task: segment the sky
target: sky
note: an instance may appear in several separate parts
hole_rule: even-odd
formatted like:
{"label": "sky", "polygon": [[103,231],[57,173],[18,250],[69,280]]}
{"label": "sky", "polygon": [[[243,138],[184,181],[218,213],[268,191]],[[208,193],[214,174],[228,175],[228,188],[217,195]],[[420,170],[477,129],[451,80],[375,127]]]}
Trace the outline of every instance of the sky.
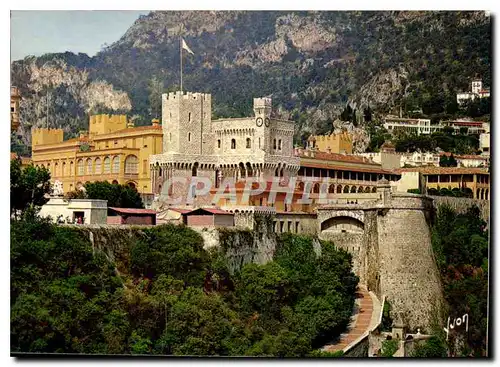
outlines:
{"label": "sky", "polygon": [[103,44],[111,44],[119,39],[141,14],[148,14],[150,11],[11,11],[11,61],[22,59],[29,55],[39,56],[48,53],[71,51],[75,53],[81,52],[93,56],[100,50]]}

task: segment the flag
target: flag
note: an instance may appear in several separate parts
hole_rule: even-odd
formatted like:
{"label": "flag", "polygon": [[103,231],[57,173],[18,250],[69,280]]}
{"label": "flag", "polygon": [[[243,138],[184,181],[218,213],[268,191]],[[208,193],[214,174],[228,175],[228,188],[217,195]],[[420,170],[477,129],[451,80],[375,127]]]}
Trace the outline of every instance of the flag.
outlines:
{"label": "flag", "polygon": [[194,55],[193,51],[190,49],[184,40],[183,38],[182,41],[182,48],[189,52],[190,53]]}

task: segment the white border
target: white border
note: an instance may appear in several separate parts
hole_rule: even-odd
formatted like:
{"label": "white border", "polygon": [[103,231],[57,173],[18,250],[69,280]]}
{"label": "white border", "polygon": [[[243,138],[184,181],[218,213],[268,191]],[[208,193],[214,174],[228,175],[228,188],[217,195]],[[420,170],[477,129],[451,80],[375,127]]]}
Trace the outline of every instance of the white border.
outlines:
{"label": "white border", "polygon": [[[238,9],[253,10],[391,10],[466,10],[489,9],[495,15],[499,2],[487,1],[441,0],[421,0],[417,2],[386,1],[375,3],[371,1],[357,1],[341,2],[310,0],[306,1],[275,1],[255,0],[251,2],[239,3],[232,1],[211,1],[210,3],[198,0],[184,0],[180,2],[154,1],[145,1],[129,3],[117,0],[74,2],[47,0],[42,2],[34,1],[19,0],[8,5],[2,4],[0,37],[2,38],[2,78],[1,99],[4,104],[5,117],[0,127],[5,141],[1,146],[0,159],[0,172],[7,174],[9,170],[10,134],[7,112],[7,103],[9,90],[7,86],[10,82],[10,51],[7,47],[10,43],[10,10],[108,10],[112,9],[129,10],[157,10],[161,9],[170,10],[234,10]],[[5,240],[2,245],[1,309],[1,339],[0,346],[2,359],[9,364],[16,363],[14,359],[8,357],[10,353],[9,331],[10,327],[10,290],[10,269],[8,200],[9,184],[7,179],[0,180],[2,198],[3,214],[0,228]],[[116,361],[93,361],[96,365],[118,366],[124,363],[142,364],[143,360],[135,362],[122,360]],[[318,363],[339,363],[339,360],[330,361],[313,360],[315,361],[286,361],[288,362],[314,365]],[[500,128],[493,128],[494,141],[500,141]],[[498,82],[497,74],[494,72],[494,101],[499,102],[495,92]],[[217,366],[221,361],[202,360],[204,365]],[[495,295],[500,294],[498,283],[492,282],[493,286],[491,290]],[[500,164],[494,158],[494,171],[500,172]],[[492,227],[500,231],[499,220],[495,215],[495,222]],[[494,330],[498,331],[499,313],[495,313],[496,324]],[[492,352],[498,355],[498,337]],[[273,363],[268,360],[257,360],[249,363]],[[42,360],[30,363],[43,364],[54,362]],[[497,255],[499,251],[495,251],[495,259],[490,259],[491,264],[496,264]],[[498,190],[497,183],[495,179],[494,184],[494,198]],[[436,361],[424,361],[428,365],[440,364]],[[201,363],[195,360],[186,360],[182,363]],[[353,362],[357,364],[364,363],[364,359]],[[399,364],[410,362],[404,360],[395,362]],[[72,363],[87,363],[84,361],[71,361]],[[496,37],[493,38],[495,45],[497,45]],[[236,360],[232,359],[227,363],[232,363]],[[63,359],[62,363],[70,362]],[[153,360],[162,363],[166,363],[159,360]]]}

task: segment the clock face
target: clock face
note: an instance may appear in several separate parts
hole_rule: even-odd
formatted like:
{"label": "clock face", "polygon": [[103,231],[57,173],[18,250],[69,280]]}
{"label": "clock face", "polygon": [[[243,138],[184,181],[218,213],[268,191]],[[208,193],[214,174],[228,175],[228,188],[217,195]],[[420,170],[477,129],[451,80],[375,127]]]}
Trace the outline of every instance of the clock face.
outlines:
{"label": "clock face", "polygon": [[268,127],[269,127],[270,123],[270,119],[269,118],[265,118],[265,126]]}
{"label": "clock face", "polygon": [[260,117],[256,119],[256,125],[259,127],[261,127],[263,123],[263,119]]}

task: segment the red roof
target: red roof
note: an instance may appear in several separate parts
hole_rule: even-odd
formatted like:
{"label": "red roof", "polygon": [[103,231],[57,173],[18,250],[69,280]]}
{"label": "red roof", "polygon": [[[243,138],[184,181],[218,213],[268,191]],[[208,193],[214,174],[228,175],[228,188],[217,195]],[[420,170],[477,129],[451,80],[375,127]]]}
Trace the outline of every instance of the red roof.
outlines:
{"label": "red roof", "polygon": [[[489,159],[485,157],[480,155],[454,155],[455,158],[460,159],[474,159],[483,160],[487,160]],[[449,157],[453,154],[449,152],[444,152],[439,155],[444,155],[448,157]]]}
{"label": "red roof", "polygon": [[406,172],[419,172],[425,175],[428,174],[485,174],[489,175],[489,171],[485,168],[471,167],[446,167],[424,166],[418,167],[412,167],[395,169],[394,171],[399,173]]}
{"label": "red roof", "polygon": [[155,214],[156,216],[156,212],[155,210],[147,209],[142,209],[122,208],[110,207],[107,209],[111,209],[116,212],[122,214]]}
{"label": "red roof", "polygon": [[469,127],[482,127],[483,123],[484,122],[476,121],[448,121],[447,123],[451,125]]}
{"label": "red roof", "polygon": [[216,208],[199,208],[192,210],[184,214],[193,214],[194,212],[201,211],[205,211],[212,214],[225,215],[233,215],[232,213]]}
{"label": "red roof", "polygon": [[299,156],[300,158],[309,159],[324,160],[333,161],[354,162],[363,164],[369,163],[369,160],[366,158],[361,156],[344,154],[332,153],[323,152],[319,151],[316,151],[312,154],[315,156],[307,156],[303,151]]}
{"label": "red roof", "polygon": [[192,209],[188,209],[172,208],[168,208],[168,210],[172,210],[177,212],[181,214],[184,214],[192,211]]}

